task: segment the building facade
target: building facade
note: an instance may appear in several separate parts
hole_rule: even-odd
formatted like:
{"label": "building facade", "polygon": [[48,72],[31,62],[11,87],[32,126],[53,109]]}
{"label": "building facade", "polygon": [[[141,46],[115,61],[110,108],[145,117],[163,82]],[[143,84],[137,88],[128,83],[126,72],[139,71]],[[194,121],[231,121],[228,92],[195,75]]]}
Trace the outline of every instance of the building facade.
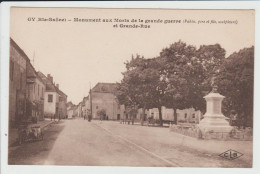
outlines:
{"label": "building facade", "polygon": [[72,103],[73,102],[68,102],[67,105],[67,113],[68,117],[66,118],[70,119],[74,118],[76,115],[76,111],[75,113],[77,106]]}
{"label": "building facade", "polygon": [[[115,83],[98,83],[96,86],[91,89],[91,92],[90,97],[86,102],[87,111],[91,111],[92,109],[92,118],[95,119],[100,119],[101,117],[100,112],[105,112],[105,115],[103,119],[117,120],[117,119],[122,117],[123,113],[121,109],[122,109],[120,105],[118,104],[117,99],[115,95],[116,85]],[[91,105],[90,103],[91,101]]]}
{"label": "building facade", "polygon": [[73,116],[74,111],[73,106],[74,106],[72,102],[68,102],[67,105],[67,111],[68,119],[71,119]]}
{"label": "building facade", "polygon": [[49,74],[47,74],[47,78],[43,73],[39,72],[38,73],[38,74],[46,85],[44,96],[45,100],[44,101],[44,110],[43,108],[44,115],[45,117],[52,118],[62,119],[67,118],[67,95],[60,90],[59,88],[59,84],[54,85],[53,77]]}
{"label": "building facade", "polygon": [[[195,109],[193,108],[187,108],[189,109],[185,109],[181,110],[177,109],[177,121],[180,123],[199,123],[199,121],[201,117],[202,113],[199,111],[195,111]],[[165,120],[175,121],[174,118],[174,110],[169,108],[167,108],[163,106],[162,109],[162,119]],[[155,119],[159,119],[159,113],[158,108],[152,108],[154,109],[149,109],[148,115],[151,116],[153,114]]]}
{"label": "building facade", "polygon": [[31,118],[34,118],[34,120],[40,121],[44,120],[44,102],[45,94],[44,96],[45,90],[46,83],[45,85],[45,83],[38,74],[30,62],[27,62],[27,110],[27,116]]}
{"label": "building facade", "polygon": [[[92,119],[101,119],[99,113],[101,110],[105,111],[105,115],[112,120],[131,119],[133,118],[137,120],[141,120],[143,112],[142,108],[136,109],[138,108],[127,108],[123,105],[119,105],[115,93],[116,87],[116,83],[99,83],[91,89],[90,95],[86,98],[79,104],[79,108],[81,108],[79,112],[84,113],[84,107],[86,107],[87,113],[91,111],[92,107]],[[202,115],[201,111],[196,111],[192,108],[181,110],[177,109],[177,121],[180,123],[198,123]],[[173,109],[167,108],[163,106],[161,109],[162,113],[162,119],[167,120],[174,121],[174,113]],[[145,121],[153,115],[155,119],[159,119],[159,113],[158,108],[153,108],[151,109],[146,109],[144,119]],[[134,113],[133,110],[137,110]]]}
{"label": "building facade", "polygon": [[9,114],[10,126],[12,127],[19,124],[20,122],[27,121],[32,121],[33,117],[35,121],[40,121],[44,119],[44,103],[46,83],[44,81],[35,70],[28,57],[20,47],[10,38],[10,66],[9,89]]}
{"label": "building facade", "polygon": [[77,106],[77,117],[82,117],[83,116],[82,103],[81,101]]}
{"label": "building facade", "polygon": [[55,87],[58,94],[58,104],[57,115],[59,119],[64,119],[68,117],[67,112],[67,95],[60,90],[59,88],[59,84],[55,84],[57,85]]}
{"label": "building facade", "polygon": [[17,127],[20,121],[27,120],[26,111],[26,96],[27,88],[26,84],[27,76],[26,70],[27,62],[30,60],[27,56],[19,46],[11,39],[10,40],[10,62],[9,87],[9,127],[14,128],[12,127]]}
{"label": "building facade", "polygon": [[[185,109],[181,110],[177,109],[177,121],[180,123],[199,123],[200,118],[202,117],[202,113],[199,110],[195,111],[195,109],[191,108],[187,109]],[[174,118],[174,110],[170,108],[167,108],[163,106],[161,109],[162,115],[162,119],[164,120],[175,121]],[[147,118],[152,116],[153,115],[155,120],[156,119],[159,120],[159,113],[158,108],[151,108],[153,109],[149,109],[145,110],[145,115],[144,120],[147,120]],[[143,113],[142,108],[140,108],[139,110],[138,108],[136,119],[139,120],[140,120]]]}

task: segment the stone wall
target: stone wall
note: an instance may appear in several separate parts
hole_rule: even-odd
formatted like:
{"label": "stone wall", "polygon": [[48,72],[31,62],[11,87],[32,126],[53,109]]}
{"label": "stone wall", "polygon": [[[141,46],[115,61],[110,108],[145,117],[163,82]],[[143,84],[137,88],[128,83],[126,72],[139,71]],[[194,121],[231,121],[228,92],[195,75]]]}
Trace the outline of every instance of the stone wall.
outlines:
{"label": "stone wall", "polygon": [[184,135],[200,139],[209,140],[230,140],[235,141],[233,140],[246,141],[252,141],[253,139],[253,130],[250,128],[240,129],[234,128],[230,133],[228,132],[212,132],[214,131],[204,133],[199,130],[198,125],[192,124],[194,125],[188,124],[182,124],[180,125],[171,125],[169,129],[170,129],[170,131],[178,133]]}
{"label": "stone wall", "polygon": [[16,50],[16,49],[11,43],[10,48],[10,66],[9,87],[9,121],[10,127],[15,127],[18,122],[26,118],[25,110],[26,106],[26,58]]}

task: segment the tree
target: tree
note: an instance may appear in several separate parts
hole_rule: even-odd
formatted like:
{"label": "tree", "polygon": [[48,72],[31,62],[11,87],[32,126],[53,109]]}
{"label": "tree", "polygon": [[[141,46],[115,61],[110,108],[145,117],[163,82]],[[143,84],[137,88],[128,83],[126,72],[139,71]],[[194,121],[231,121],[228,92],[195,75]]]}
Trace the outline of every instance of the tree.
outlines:
{"label": "tree", "polygon": [[164,104],[164,99],[165,93],[167,86],[167,84],[163,77],[163,70],[164,62],[158,57],[159,58],[147,59],[146,60],[146,67],[142,72],[141,77],[143,80],[143,86],[145,87],[147,94],[145,95],[147,103],[146,102],[146,107],[151,108],[157,108],[159,112],[159,122],[161,127],[163,124],[162,113],[161,109]]}
{"label": "tree", "polygon": [[165,95],[165,105],[169,107],[174,109],[174,119],[177,124],[177,109],[183,109],[192,107],[196,110],[205,110],[206,105],[203,97],[207,92],[211,90],[211,82],[214,74],[218,69],[225,57],[225,51],[219,44],[211,45],[204,45],[197,49],[193,46],[187,44],[181,41],[173,43],[167,48],[163,49],[160,55],[164,65],[164,69],[163,74],[168,85]]}
{"label": "tree", "polygon": [[124,77],[120,84],[118,84],[118,92],[117,96],[119,103],[123,104],[127,107],[132,108],[136,106],[143,109],[143,115],[142,113],[141,123],[143,124],[144,115],[146,109],[157,107],[159,110],[159,118],[162,124],[161,104],[160,95],[162,91],[161,88],[160,76],[158,63],[155,59],[146,59],[138,55],[134,59],[133,56],[131,61],[126,63],[126,67],[127,71],[123,73]]}
{"label": "tree", "polygon": [[238,114],[239,119],[243,121],[243,126],[252,126],[253,114],[253,95],[254,73],[254,47],[249,48],[245,48],[239,51],[232,54],[225,60],[220,68],[218,75],[216,77],[215,81],[218,86],[220,93],[226,97],[223,101],[223,110],[224,114],[229,115],[232,110],[235,110]]}
{"label": "tree", "polygon": [[196,80],[198,80],[197,85],[198,83],[197,90],[194,94],[199,94],[197,97],[198,101],[194,101],[194,108],[199,110],[203,112],[203,114],[206,110],[206,103],[203,97],[212,90],[212,86],[214,82],[214,79],[216,75],[219,71],[220,67],[225,59],[225,57],[226,51],[219,44],[216,44],[212,45],[204,45],[200,46],[198,50],[196,52],[196,62],[200,64],[203,68],[199,70],[203,70],[200,72],[201,76],[197,77]]}
{"label": "tree", "polygon": [[176,125],[177,123],[177,109],[182,109],[191,107],[193,105],[189,101],[189,82],[187,78],[189,70],[191,70],[190,65],[191,67],[190,61],[195,55],[196,48],[192,46],[186,45],[186,43],[179,41],[172,44],[167,48],[163,49],[160,54],[160,58],[164,65],[163,69],[162,74],[164,80],[167,85],[165,92],[164,101],[165,106],[170,107],[168,108],[173,108],[174,112],[174,119]]}
{"label": "tree", "polygon": [[144,101],[142,97],[144,95],[142,90],[142,86],[140,77],[139,77],[141,72],[144,68],[144,64],[143,57],[137,55],[135,59],[132,55],[132,60],[129,62],[125,62],[126,67],[126,71],[121,74],[123,74],[123,78],[120,83],[118,83],[116,96],[120,104],[124,104],[127,111],[130,108],[135,108],[136,106],[139,107],[143,105]]}
{"label": "tree", "polygon": [[162,126],[162,116],[161,107],[164,106],[174,109],[174,119],[177,125],[177,109],[193,108],[197,110],[205,110],[206,103],[203,97],[205,94],[211,90],[211,83],[214,76],[225,57],[225,51],[219,44],[211,45],[203,45],[198,49],[181,41],[179,41],[172,44],[160,52],[160,56],[152,59],[146,59],[138,55],[130,61],[126,63],[126,72],[123,73],[124,77],[120,84],[118,84],[118,93],[117,97],[120,103],[130,107],[136,106],[143,109],[143,117],[145,112],[145,109],[158,108],[159,112],[159,118]]}
{"label": "tree", "polygon": [[204,70],[207,72],[207,76],[211,79],[211,75],[215,73],[219,68],[222,64],[225,59],[225,56],[226,52],[219,44],[215,44],[213,45],[204,45],[200,46],[198,50],[196,52],[196,57],[197,57],[199,62],[203,65]]}

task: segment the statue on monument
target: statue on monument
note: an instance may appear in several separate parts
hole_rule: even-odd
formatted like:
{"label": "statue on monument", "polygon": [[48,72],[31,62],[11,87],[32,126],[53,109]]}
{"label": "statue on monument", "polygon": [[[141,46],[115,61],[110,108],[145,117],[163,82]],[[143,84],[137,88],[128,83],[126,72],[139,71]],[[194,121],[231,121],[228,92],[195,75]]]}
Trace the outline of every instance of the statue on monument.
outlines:
{"label": "statue on monument", "polygon": [[230,131],[234,128],[229,125],[228,118],[223,115],[221,110],[222,108],[222,101],[225,97],[224,96],[219,94],[217,90],[218,88],[214,81],[215,81],[215,78],[213,78],[212,81],[211,86],[212,84],[212,90],[209,94],[204,97],[206,101],[206,112],[204,115],[204,117],[199,124],[199,128],[203,135],[204,134],[210,132],[218,132],[230,134]]}

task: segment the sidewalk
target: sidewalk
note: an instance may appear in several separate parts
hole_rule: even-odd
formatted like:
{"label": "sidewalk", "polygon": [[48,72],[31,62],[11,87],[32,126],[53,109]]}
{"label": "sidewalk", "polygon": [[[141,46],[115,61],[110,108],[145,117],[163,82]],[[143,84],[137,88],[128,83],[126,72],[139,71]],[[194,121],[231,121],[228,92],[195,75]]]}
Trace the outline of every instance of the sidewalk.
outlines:
{"label": "sidewalk", "polygon": [[[9,132],[9,137],[8,141],[9,147],[17,141],[18,135],[18,130],[16,129],[10,129]],[[42,128],[41,129],[47,126],[53,122],[55,121],[50,121],[52,120],[46,118],[44,121],[40,121],[36,124],[38,125]]]}
{"label": "sidewalk", "polygon": [[[167,156],[171,148],[179,148],[191,153],[203,154],[207,154],[210,156],[217,156],[222,153],[230,149],[237,151],[243,154],[243,160],[248,161],[252,161],[253,153],[253,141],[239,141],[235,140],[235,141],[230,140],[224,141],[226,140],[203,140],[187,136],[177,133],[173,132],[168,129],[157,127],[137,126],[120,124],[119,122],[105,122],[101,125],[110,131],[131,141],[154,152],[163,156]],[[157,148],[159,146],[164,148]],[[152,141],[154,143],[148,143]],[[155,146],[156,143],[158,146]]]}

